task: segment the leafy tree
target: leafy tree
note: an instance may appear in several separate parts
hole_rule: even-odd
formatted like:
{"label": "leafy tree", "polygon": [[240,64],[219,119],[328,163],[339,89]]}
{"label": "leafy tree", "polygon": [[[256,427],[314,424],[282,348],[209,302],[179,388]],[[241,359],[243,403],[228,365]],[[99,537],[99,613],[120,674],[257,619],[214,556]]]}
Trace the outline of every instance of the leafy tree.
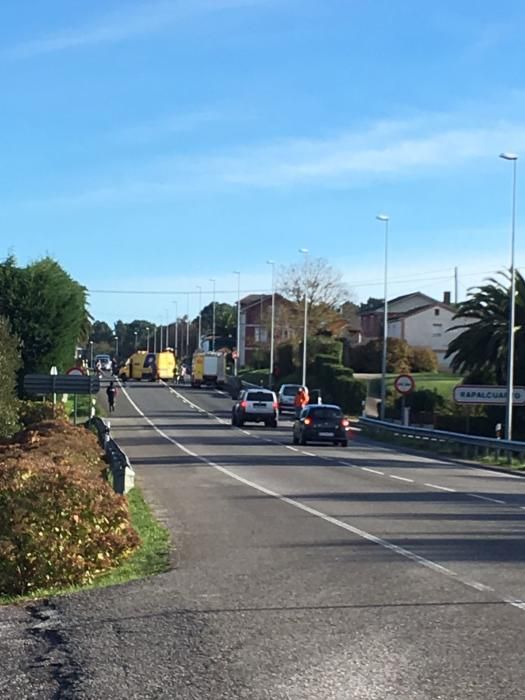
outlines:
{"label": "leafy tree", "polygon": [[64,370],[73,361],[77,344],[88,338],[90,317],[87,308],[86,289],[70,277],[55,260],[47,257],[33,263],[24,268],[18,267],[14,258],[10,257],[0,265],[0,314],[8,319],[14,332],[20,339],[23,368],[25,372],[42,372],[47,373],[53,364]]}
{"label": "leafy tree", "polygon": [[[502,281],[491,278],[486,284],[469,293],[469,298],[460,304],[454,318],[463,322],[453,327],[463,331],[450,342],[446,356],[451,358],[451,368],[459,372],[493,377],[501,385],[507,380],[510,288],[510,274],[501,272]],[[522,275],[516,270],[516,296],[515,355],[515,383],[525,383],[525,281]]]}
{"label": "leafy tree", "polygon": [[383,306],[384,300],[383,298],[379,298],[369,297],[367,301],[360,304],[359,309],[361,312],[372,311]]}
{"label": "leafy tree", "polygon": [[[227,337],[231,335],[235,337],[237,332],[237,310],[235,305],[231,305],[227,303],[220,303],[216,302],[215,307],[215,327],[217,336]],[[203,334],[212,333],[213,323],[213,301],[201,310],[201,321]]]}
{"label": "leafy tree", "polygon": [[348,299],[349,291],[342,279],[342,274],[328,263],[324,258],[308,259],[307,265],[295,264],[280,269],[278,288],[281,294],[294,303],[282,309],[283,318],[279,322],[291,329],[297,341],[303,336],[305,289],[307,294],[308,306],[308,335],[312,336],[320,334],[332,335],[342,321],[341,316],[338,310],[344,301]]}
{"label": "leafy tree", "polygon": [[9,323],[6,318],[0,317],[0,439],[10,438],[18,428],[18,411],[16,393],[16,375],[21,363],[18,339],[11,332]]}

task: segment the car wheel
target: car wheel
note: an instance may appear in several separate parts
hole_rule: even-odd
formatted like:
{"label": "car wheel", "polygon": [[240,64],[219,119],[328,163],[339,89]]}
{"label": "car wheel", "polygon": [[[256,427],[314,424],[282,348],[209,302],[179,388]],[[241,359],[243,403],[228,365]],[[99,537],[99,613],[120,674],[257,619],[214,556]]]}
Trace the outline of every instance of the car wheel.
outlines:
{"label": "car wheel", "polygon": [[303,435],[302,434],[299,440],[299,444],[302,446],[306,446],[307,444],[307,442]]}
{"label": "car wheel", "polygon": [[239,418],[236,423],[237,427],[243,427],[244,423],[244,420]]}
{"label": "car wheel", "polygon": [[237,424],[236,418],[235,415],[232,415],[231,418],[231,425],[235,427]]}
{"label": "car wheel", "polygon": [[273,419],[270,423],[270,426],[273,428],[277,428],[278,426],[278,424],[277,419]]}
{"label": "car wheel", "polygon": [[342,440],[340,443],[341,447],[342,447],[346,448],[348,445],[348,441],[346,440]]}
{"label": "car wheel", "polygon": [[294,433],[292,440],[292,443],[295,445],[299,444],[299,440],[298,439],[295,435]]}

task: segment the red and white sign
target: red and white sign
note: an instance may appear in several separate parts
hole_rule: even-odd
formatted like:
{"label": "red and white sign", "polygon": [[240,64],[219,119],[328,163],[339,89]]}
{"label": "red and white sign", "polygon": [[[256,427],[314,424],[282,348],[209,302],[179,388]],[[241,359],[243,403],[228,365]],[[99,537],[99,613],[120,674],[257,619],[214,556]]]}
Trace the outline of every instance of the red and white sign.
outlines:
{"label": "red and white sign", "polygon": [[66,374],[70,376],[84,376],[84,372],[81,368],[75,367],[73,367],[68,370],[67,370]]}
{"label": "red and white sign", "polygon": [[402,395],[406,395],[412,392],[415,388],[415,382],[412,376],[407,374],[401,374],[395,379],[394,386],[397,391]]}

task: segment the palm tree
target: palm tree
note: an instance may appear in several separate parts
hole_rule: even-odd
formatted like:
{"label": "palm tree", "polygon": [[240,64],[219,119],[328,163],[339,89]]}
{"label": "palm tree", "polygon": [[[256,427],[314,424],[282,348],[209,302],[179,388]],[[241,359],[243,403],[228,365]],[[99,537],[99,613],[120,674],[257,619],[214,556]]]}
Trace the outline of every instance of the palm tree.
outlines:
{"label": "palm tree", "polygon": [[[507,378],[510,288],[510,273],[502,272],[503,281],[490,278],[486,284],[469,293],[469,298],[458,306],[454,319],[469,320],[450,329],[465,329],[449,344],[446,357],[451,357],[451,368],[462,373],[476,374],[501,384],[505,383]],[[525,281],[522,275],[516,270],[516,299],[515,352],[515,361],[514,382],[525,384]]]}

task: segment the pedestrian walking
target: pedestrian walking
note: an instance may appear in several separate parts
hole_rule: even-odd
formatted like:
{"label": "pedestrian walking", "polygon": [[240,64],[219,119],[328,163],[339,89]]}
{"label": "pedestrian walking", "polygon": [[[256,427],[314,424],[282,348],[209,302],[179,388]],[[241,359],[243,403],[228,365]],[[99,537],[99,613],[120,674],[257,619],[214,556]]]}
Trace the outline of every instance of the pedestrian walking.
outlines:
{"label": "pedestrian walking", "polygon": [[114,381],[110,381],[110,383],[107,388],[106,391],[109,409],[110,412],[114,412],[115,408],[115,402],[117,394],[117,389],[114,385]]}
{"label": "pedestrian walking", "polygon": [[299,387],[294,400],[294,404],[296,413],[296,417],[299,418],[301,413],[303,409],[309,402],[309,397],[307,389],[304,387]]}

